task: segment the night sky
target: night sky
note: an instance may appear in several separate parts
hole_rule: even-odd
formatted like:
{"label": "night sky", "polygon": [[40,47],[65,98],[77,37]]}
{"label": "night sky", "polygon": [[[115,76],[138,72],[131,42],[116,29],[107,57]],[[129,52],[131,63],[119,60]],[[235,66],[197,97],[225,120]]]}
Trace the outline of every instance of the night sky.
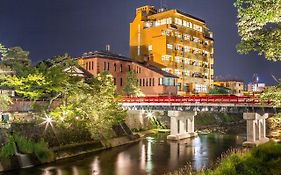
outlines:
{"label": "night sky", "polygon": [[[74,57],[80,56],[84,51],[105,50],[105,45],[110,44],[113,52],[128,56],[129,50],[129,23],[133,20],[135,13],[135,8],[145,5],[153,5],[159,9],[161,0],[56,0],[1,0],[0,9],[0,42],[9,47],[20,46],[24,49],[30,51],[30,56],[34,63],[40,60],[67,53]],[[281,77],[281,62],[270,62],[255,53],[247,55],[238,55],[235,49],[235,45],[239,42],[236,25],[236,11],[231,0],[166,0],[169,9],[178,9],[205,20],[209,29],[214,32],[215,46],[215,76],[222,76],[225,78],[235,78],[243,80],[247,83],[250,82],[254,73],[258,74],[261,82],[272,84],[276,83],[270,75]]]}

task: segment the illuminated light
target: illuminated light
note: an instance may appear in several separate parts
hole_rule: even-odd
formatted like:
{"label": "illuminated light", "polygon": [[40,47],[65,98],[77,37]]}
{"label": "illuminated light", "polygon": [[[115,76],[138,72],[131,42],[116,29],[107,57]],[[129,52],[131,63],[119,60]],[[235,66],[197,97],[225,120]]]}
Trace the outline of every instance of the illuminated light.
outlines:
{"label": "illuminated light", "polygon": [[75,117],[76,120],[80,120],[79,119],[78,115],[77,117]]}
{"label": "illuminated light", "polygon": [[147,118],[153,118],[154,117],[153,112],[149,111],[148,110],[147,115],[146,113]]}
{"label": "illuminated light", "polygon": [[52,126],[50,127],[53,128],[53,124],[54,120],[49,116],[46,114],[45,113],[45,117],[43,119],[44,121],[38,125],[45,125],[44,133],[48,128],[48,126]]}

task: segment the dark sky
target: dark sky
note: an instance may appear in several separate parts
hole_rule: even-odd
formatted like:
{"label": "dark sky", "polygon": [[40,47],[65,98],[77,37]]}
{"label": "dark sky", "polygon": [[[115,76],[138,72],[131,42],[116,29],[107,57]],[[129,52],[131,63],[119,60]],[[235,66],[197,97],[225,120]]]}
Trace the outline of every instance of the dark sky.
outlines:
{"label": "dark sky", "polygon": [[[129,46],[129,23],[133,20],[135,13],[135,8],[148,4],[160,8],[160,0],[1,0],[0,13],[0,42],[9,47],[20,46],[26,50],[30,51],[30,56],[33,62],[51,57],[57,55],[61,55],[67,52],[74,57],[81,55],[84,51],[105,50],[105,44],[110,44],[112,51],[128,56]],[[210,30],[214,32],[215,46],[215,63],[214,67],[216,76],[220,75],[229,78],[239,78],[247,82],[251,81],[253,73],[259,74],[260,81],[271,84],[276,83],[271,76],[273,74],[281,78],[281,62],[270,62],[259,56],[255,53],[247,55],[240,55],[236,53],[235,46],[239,41],[236,25],[236,11],[231,0],[166,0],[169,8],[174,9],[178,9],[205,20]]]}

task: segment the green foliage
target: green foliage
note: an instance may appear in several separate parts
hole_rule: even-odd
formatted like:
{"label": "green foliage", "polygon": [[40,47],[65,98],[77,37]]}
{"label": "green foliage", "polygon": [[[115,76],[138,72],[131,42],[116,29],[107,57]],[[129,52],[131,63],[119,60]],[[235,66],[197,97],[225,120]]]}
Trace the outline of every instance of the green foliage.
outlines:
{"label": "green foliage", "polygon": [[8,109],[10,104],[12,104],[11,98],[7,95],[5,94],[0,94],[0,112],[3,111],[7,110]]}
{"label": "green foliage", "polygon": [[33,151],[36,156],[40,161],[42,163],[49,162],[49,161],[54,159],[55,156],[53,152],[49,150],[48,145],[42,140],[40,140],[40,142],[34,144],[33,147]]}
{"label": "green foliage", "polygon": [[281,11],[281,0],[236,0],[235,4],[234,4],[237,9],[238,15],[238,22],[237,24],[238,28],[238,32],[241,38],[241,42],[237,45],[237,49],[239,53],[245,54],[251,51],[255,51],[259,53],[259,55],[265,55],[266,59],[274,61],[281,60],[281,25],[280,21]]}
{"label": "green foliage", "polygon": [[[47,116],[52,118],[55,122],[64,126],[65,127],[70,127],[74,125],[79,125],[79,127],[85,127],[89,130],[93,137],[100,137],[106,135],[110,130],[112,125],[117,123],[123,121],[124,117],[126,114],[119,105],[118,100],[119,97],[116,94],[116,87],[113,83],[113,79],[111,75],[105,72],[99,74],[96,78],[92,77],[85,80],[66,71],[69,68],[76,66],[76,62],[72,58],[67,55],[46,60],[38,64],[32,73],[25,76],[10,76],[4,79],[3,85],[12,88],[14,88],[17,93],[28,99],[35,101],[42,99],[50,101],[47,107],[41,105],[36,107],[41,109],[43,118]],[[59,101],[56,105],[52,105],[55,100]]]}
{"label": "green foliage", "polygon": [[31,140],[17,134],[12,135],[14,136],[10,135],[6,136],[8,137],[7,141],[0,151],[0,158],[2,159],[6,159],[11,157],[12,156],[16,155],[16,151],[15,150],[16,148],[15,143],[16,143],[19,153],[24,154],[35,154],[36,156],[42,163],[47,162],[53,159],[54,158],[54,154],[53,152],[49,150],[48,145],[42,140],[36,143],[32,141]]}
{"label": "green foliage", "polygon": [[1,148],[0,153],[0,159],[6,159],[14,155],[15,155],[14,142],[14,138],[10,135],[8,135],[7,138],[7,140],[4,146]]}
{"label": "green foliage", "polygon": [[17,93],[17,94],[22,95],[22,96],[31,100],[37,100],[41,97],[45,95],[49,92],[48,91],[46,88],[51,83],[47,81],[43,74],[39,73],[33,73],[35,74],[30,74],[25,77],[9,76],[6,77],[4,82],[2,82],[2,85],[7,86],[11,88],[14,88]]}
{"label": "green foliage", "polygon": [[110,130],[112,125],[117,123],[123,121],[126,114],[121,108],[118,103],[118,99],[116,95],[116,88],[113,83],[112,76],[107,73],[101,73],[95,78],[89,79],[86,84],[84,81],[79,81],[74,85],[69,88],[69,92],[67,98],[62,103],[62,104],[52,111],[51,111],[49,115],[55,118],[57,122],[67,126],[73,125],[73,122],[77,123],[86,127],[91,133],[93,138],[98,137],[105,136],[108,131]]}
{"label": "green foliage", "polygon": [[28,51],[24,51],[21,47],[14,47],[6,49],[6,51],[2,58],[2,64],[6,65],[4,66],[8,66],[14,71],[15,71],[18,76],[25,76],[29,74],[29,73],[33,71],[33,68],[29,65],[31,64],[31,60],[29,58],[29,53]]}
{"label": "green foliage", "polygon": [[[265,144],[260,145],[247,152],[243,151],[233,150],[231,154],[224,156],[217,168],[213,170],[208,170],[200,172],[194,172],[190,171],[187,173],[182,174],[182,175],[186,174],[209,175],[238,175],[236,174],[243,175],[277,175],[281,174],[281,145],[274,142],[270,142]],[[181,174],[177,172],[173,174]]]}
{"label": "green foliage", "polygon": [[16,134],[14,134],[14,139],[17,144],[17,148],[20,153],[29,154],[31,154],[33,151],[33,147],[34,143],[32,141],[21,136]]}
{"label": "green foliage", "polygon": [[138,85],[138,82],[136,77],[136,73],[133,71],[129,71],[128,70],[127,75],[124,88],[123,89],[124,93],[129,96],[143,96],[143,94],[140,89]]}
{"label": "green foliage", "polygon": [[223,87],[215,87],[209,91],[209,94],[216,95],[224,95],[229,94],[228,89],[227,89]]}
{"label": "green foliage", "polygon": [[1,60],[0,58],[1,61],[3,57],[7,56],[7,49],[4,45],[0,43],[0,50],[1,58],[0,56]]}
{"label": "green foliage", "polygon": [[269,100],[271,100],[269,101],[273,103],[271,104],[277,107],[281,107],[281,82],[279,85],[270,87],[267,87],[261,95],[260,98],[262,101],[267,102]]}

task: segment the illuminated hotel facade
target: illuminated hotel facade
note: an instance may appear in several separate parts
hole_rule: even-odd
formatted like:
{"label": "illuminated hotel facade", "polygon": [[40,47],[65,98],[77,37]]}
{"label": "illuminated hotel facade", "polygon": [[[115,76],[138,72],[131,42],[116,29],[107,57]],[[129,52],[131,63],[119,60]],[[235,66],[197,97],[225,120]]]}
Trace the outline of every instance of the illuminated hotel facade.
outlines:
{"label": "illuminated hotel facade", "polygon": [[213,83],[213,78],[214,72],[213,68],[214,60],[213,56],[214,52],[213,45],[213,35],[207,28],[204,20],[192,16],[175,9],[169,10],[161,9],[157,11],[153,6],[144,6],[136,9],[136,15],[134,20],[130,24],[130,57],[137,61],[145,62],[158,67],[165,71],[178,76],[177,83],[178,94],[183,95],[191,93],[207,93]]}

